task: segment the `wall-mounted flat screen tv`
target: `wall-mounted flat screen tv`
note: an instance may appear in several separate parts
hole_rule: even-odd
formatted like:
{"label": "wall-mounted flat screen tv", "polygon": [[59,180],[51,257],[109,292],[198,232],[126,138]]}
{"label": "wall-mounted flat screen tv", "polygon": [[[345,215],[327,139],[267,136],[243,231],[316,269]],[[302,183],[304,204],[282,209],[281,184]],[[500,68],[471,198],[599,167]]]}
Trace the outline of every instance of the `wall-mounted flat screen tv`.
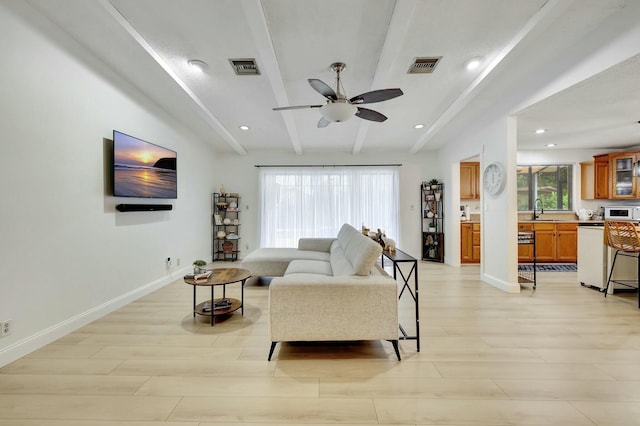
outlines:
{"label": "wall-mounted flat screen tv", "polygon": [[113,135],[113,186],[114,196],[123,197],[177,199],[177,156],[176,152],[114,130]]}

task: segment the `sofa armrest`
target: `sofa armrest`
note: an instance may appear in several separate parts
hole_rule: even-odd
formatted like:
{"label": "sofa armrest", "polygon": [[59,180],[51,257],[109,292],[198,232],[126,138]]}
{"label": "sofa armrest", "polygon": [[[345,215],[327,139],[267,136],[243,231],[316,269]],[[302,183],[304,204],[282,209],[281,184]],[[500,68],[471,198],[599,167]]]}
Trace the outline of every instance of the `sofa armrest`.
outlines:
{"label": "sofa armrest", "polygon": [[310,251],[329,252],[331,245],[336,238],[300,238],[298,242],[298,249],[301,250]]}

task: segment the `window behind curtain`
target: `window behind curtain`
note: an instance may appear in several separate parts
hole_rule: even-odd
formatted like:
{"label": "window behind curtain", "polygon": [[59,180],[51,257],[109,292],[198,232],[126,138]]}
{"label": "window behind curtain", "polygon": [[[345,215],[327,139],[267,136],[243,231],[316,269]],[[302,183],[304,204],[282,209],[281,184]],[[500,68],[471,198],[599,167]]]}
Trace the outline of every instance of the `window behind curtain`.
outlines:
{"label": "window behind curtain", "polygon": [[379,227],[391,238],[398,240],[398,167],[367,167],[312,167],[260,168],[261,204],[261,247],[297,247],[298,239],[302,237],[335,237],[342,224],[347,223],[358,229],[364,224],[374,231]]}
{"label": "window behind curtain", "polygon": [[535,200],[540,199],[545,210],[568,211],[573,211],[572,202],[572,178],[573,174],[572,165],[525,165],[517,167],[518,210],[522,211],[533,210]]}

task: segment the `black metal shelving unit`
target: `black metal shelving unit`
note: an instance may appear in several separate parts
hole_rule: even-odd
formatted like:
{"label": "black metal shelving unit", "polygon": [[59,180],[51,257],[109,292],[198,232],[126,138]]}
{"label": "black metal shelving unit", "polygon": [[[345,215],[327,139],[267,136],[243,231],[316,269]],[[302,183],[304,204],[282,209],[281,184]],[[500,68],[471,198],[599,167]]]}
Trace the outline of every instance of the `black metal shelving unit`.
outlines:
{"label": "black metal shelving unit", "polygon": [[434,184],[423,182],[421,186],[421,213],[422,217],[421,221],[422,241],[422,260],[444,263],[444,210],[443,206],[444,192],[442,183]]}
{"label": "black metal shelving unit", "polygon": [[[212,261],[220,260],[233,261],[238,260],[240,249],[240,228],[239,217],[240,211],[239,206],[241,197],[237,194],[229,194],[213,193],[212,196],[212,254]],[[224,232],[224,236],[219,236],[219,232]]]}

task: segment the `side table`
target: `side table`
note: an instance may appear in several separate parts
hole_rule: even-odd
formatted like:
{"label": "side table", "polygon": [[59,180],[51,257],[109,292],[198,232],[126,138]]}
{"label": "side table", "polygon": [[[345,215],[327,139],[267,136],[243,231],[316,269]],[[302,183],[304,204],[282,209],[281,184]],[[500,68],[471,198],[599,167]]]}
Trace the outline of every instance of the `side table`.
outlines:
{"label": "side table", "polygon": [[[385,257],[393,263],[393,278],[397,280],[397,273],[399,273],[403,281],[403,285],[398,297],[399,301],[406,292],[412,297],[415,306],[415,312],[416,332],[415,336],[409,336],[401,324],[399,324],[400,331],[403,335],[398,340],[416,340],[417,352],[420,352],[419,314],[419,299],[417,259],[398,249],[395,252],[383,251],[381,260],[383,269]],[[410,267],[406,275],[400,265],[404,263],[409,263]],[[408,284],[413,276],[413,290]]]}
{"label": "side table", "polygon": [[[193,286],[193,316],[200,315],[211,317],[211,326],[214,326],[215,317],[228,314],[237,310],[241,309],[242,316],[244,312],[244,285],[247,279],[252,276],[249,270],[238,268],[219,268],[212,270],[212,273],[207,280],[196,280],[189,278],[184,279],[185,283]],[[207,286],[211,288],[211,299],[196,305],[196,288],[200,286]],[[241,282],[241,300],[226,297],[226,285],[236,283]],[[223,291],[222,298],[215,299],[214,294],[214,288],[219,285],[223,286]],[[220,308],[216,308],[215,304],[223,301],[228,301],[229,305]]]}

